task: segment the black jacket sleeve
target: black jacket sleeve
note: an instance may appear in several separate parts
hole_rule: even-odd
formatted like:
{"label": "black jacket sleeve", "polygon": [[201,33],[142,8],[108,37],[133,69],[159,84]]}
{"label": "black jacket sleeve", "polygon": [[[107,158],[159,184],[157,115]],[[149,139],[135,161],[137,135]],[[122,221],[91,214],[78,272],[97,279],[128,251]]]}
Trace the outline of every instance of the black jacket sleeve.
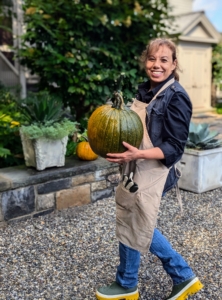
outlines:
{"label": "black jacket sleeve", "polygon": [[164,154],[165,158],[161,160],[163,164],[169,167],[179,161],[184,151],[188,136],[189,132],[189,126],[192,114],[192,105],[190,100],[188,96],[182,92],[176,92],[173,96],[165,112],[163,128],[162,137],[162,144],[158,146]]}

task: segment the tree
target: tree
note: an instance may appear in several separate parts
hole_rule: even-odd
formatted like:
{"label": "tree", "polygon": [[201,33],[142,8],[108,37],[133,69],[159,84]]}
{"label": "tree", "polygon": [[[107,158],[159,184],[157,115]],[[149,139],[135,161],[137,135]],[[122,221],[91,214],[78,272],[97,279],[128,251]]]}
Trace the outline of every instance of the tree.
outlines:
{"label": "tree", "polygon": [[219,42],[221,43],[219,43],[214,47],[213,52],[212,58],[213,68],[213,79],[215,83],[221,83],[222,79],[222,41]]}
{"label": "tree", "polygon": [[[5,46],[12,46],[13,44],[12,22],[12,16],[16,17],[15,16],[15,14],[13,12],[13,5],[12,0],[0,0],[0,46],[4,45]],[[12,61],[13,55],[13,53],[7,52],[3,52],[3,53],[8,59]]]}
{"label": "tree", "polygon": [[218,94],[217,96],[218,90],[221,91],[222,89],[222,41],[219,42],[221,43],[219,43],[213,47],[212,60],[212,81],[211,100],[211,105],[214,107],[220,106],[220,110],[221,108],[221,104],[222,103],[218,104]]}
{"label": "tree", "polygon": [[69,106],[78,121],[89,115],[95,107],[102,103],[113,93],[114,84],[121,72],[125,73],[125,81],[124,90],[125,100],[134,97],[136,87],[139,81],[144,80],[138,64],[138,58],[148,41],[152,38],[169,34],[165,20],[169,20],[167,25],[172,27],[173,18],[169,16],[169,6],[167,0],[137,0],[48,0],[24,0],[24,19],[26,27],[26,32],[22,37],[22,48],[19,52],[19,57],[22,64],[26,66],[34,73],[40,76],[39,89],[46,89],[61,96],[65,106]]}

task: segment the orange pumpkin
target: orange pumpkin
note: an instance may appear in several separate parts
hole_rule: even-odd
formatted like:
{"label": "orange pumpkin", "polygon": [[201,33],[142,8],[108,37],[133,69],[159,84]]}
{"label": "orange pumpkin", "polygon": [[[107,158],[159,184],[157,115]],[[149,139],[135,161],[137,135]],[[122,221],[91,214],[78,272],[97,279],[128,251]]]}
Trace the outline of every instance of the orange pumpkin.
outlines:
{"label": "orange pumpkin", "polygon": [[79,143],[78,144],[76,150],[76,154],[80,160],[85,160],[89,161],[94,160],[98,158],[98,155],[94,153],[90,146],[89,142],[87,141],[83,141]]}

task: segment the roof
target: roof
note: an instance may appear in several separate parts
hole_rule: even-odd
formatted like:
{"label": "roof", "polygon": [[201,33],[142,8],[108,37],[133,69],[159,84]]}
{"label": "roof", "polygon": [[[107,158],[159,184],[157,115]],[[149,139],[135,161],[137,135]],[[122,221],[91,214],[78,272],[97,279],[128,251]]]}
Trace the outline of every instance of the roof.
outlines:
{"label": "roof", "polygon": [[180,33],[179,39],[185,41],[203,42],[206,43],[213,43],[217,44],[221,39],[221,35],[206,16],[204,11],[196,11],[198,12],[193,12],[184,14],[176,15],[175,18],[176,27],[176,31],[170,33]]}

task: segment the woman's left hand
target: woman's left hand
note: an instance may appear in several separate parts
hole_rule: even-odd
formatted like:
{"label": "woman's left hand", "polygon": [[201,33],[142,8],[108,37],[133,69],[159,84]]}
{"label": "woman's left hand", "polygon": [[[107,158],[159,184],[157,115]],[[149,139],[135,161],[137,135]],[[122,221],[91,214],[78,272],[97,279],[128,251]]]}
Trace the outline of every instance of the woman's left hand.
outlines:
{"label": "woman's left hand", "polygon": [[130,161],[134,160],[138,158],[138,154],[140,150],[139,150],[135,147],[125,142],[123,142],[124,147],[128,149],[125,152],[121,153],[107,153],[106,161],[107,160],[110,162],[112,162],[120,164],[126,163]]}

